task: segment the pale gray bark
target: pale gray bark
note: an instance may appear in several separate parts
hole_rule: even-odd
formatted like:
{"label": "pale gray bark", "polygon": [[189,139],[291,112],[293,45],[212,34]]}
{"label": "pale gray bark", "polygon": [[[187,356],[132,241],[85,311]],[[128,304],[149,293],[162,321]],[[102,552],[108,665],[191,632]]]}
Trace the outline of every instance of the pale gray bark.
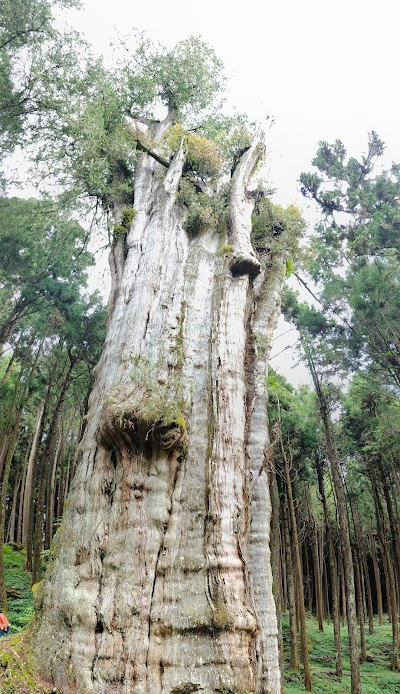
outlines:
{"label": "pale gray bark", "polygon": [[[208,227],[192,238],[184,229],[184,208],[175,199],[186,154],[182,146],[167,171],[148,154],[142,155],[135,174],[134,205],[137,213],[126,240],[117,243],[112,256],[113,283],[107,336],[89,405],[86,428],[80,448],[80,458],[61,529],[54,536],[53,558],[43,584],[38,589],[34,645],[39,665],[62,691],[137,694],[176,694],[193,691],[216,692],[226,687],[266,694],[280,691],[277,630],[269,552],[270,501],[263,452],[268,442],[265,377],[272,330],[278,313],[283,255],[275,268],[259,276],[255,293],[252,278],[260,269],[250,245],[251,199],[246,193],[249,178],[263,148],[259,136],[240,161],[233,178],[228,233]],[[161,421],[165,400],[176,413],[166,427]],[[254,338],[255,327],[264,333],[265,347],[258,351]],[[233,247],[232,262],[219,250],[229,241]],[[152,139],[158,139],[169,120],[158,125]],[[158,404],[161,411],[148,414]],[[177,401],[184,400],[181,414]]]}

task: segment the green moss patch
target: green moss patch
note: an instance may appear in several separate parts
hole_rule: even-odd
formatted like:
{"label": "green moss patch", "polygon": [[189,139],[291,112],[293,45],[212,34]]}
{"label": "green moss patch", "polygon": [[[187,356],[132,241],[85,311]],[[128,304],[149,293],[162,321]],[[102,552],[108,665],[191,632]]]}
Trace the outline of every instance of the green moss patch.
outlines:
{"label": "green moss patch", "polygon": [[52,684],[40,677],[36,671],[33,658],[31,652],[30,639],[26,632],[22,633],[5,638],[0,639],[0,690],[2,694],[48,694],[56,692]]}

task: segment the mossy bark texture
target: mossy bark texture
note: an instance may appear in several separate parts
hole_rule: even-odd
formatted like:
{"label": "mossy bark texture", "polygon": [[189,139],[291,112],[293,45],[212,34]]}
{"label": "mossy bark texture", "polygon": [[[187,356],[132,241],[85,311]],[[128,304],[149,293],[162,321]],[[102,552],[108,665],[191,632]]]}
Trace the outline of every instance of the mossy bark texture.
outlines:
{"label": "mossy bark texture", "polygon": [[[135,175],[134,206],[136,213],[127,236],[115,240],[111,258],[113,281],[107,337],[90,400],[79,463],[62,525],[56,536],[49,570],[38,592],[34,640],[37,662],[61,692],[159,694],[201,691],[213,693],[232,686],[233,690],[272,694],[280,691],[277,631],[269,552],[270,503],[264,451],[268,443],[266,404],[266,372],[270,338],[277,315],[284,260],[268,273],[263,272],[249,245],[252,201],[246,186],[263,147],[258,136],[234,172],[227,238],[211,227],[192,237],[184,229],[185,208],[175,199],[186,154],[181,147],[167,170],[146,153],[140,155]],[[217,252],[222,242],[233,245],[233,261]],[[169,124],[168,119],[153,129],[152,140],[157,140]],[[255,330],[266,336],[262,353],[256,350]]]}

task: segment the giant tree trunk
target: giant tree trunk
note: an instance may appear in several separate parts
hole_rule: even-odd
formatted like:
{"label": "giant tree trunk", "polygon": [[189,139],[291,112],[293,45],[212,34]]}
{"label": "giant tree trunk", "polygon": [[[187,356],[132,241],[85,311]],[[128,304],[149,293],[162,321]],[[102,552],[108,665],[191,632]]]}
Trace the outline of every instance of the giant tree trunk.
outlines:
{"label": "giant tree trunk", "polygon": [[[284,263],[276,262],[269,272],[261,271],[250,244],[252,198],[247,192],[248,180],[263,148],[259,137],[243,156],[233,174],[228,228],[205,228],[193,236],[184,230],[184,207],[175,199],[185,157],[182,146],[167,171],[148,154],[142,154],[135,173],[134,204],[137,213],[127,238],[115,241],[111,259],[113,281],[107,337],[90,400],[79,463],[61,527],[53,541],[54,555],[42,586],[37,589],[36,655],[40,668],[51,676],[61,691],[153,694],[201,691],[215,692],[228,687],[266,694],[280,692],[277,631],[269,552],[270,503],[263,451],[267,445],[266,374],[270,337],[277,315]],[[158,139],[169,120],[152,129],[153,141]],[[264,348],[258,352],[254,332],[262,330]]]}

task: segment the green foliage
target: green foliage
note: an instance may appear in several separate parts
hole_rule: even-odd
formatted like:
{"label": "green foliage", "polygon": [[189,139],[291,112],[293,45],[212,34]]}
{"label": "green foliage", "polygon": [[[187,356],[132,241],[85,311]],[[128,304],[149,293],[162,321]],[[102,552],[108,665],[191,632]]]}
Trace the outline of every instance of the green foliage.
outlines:
{"label": "green foliage", "polygon": [[63,48],[68,42],[67,36],[59,33],[55,28],[53,22],[53,10],[57,7],[69,7],[78,5],[77,0],[2,0],[0,16],[0,157],[21,142],[24,134],[32,133],[40,122],[42,115],[49,111],[52,91],[61,87],[66,61],[59,58],[66,53]]}
{"label": "green foliage", "polygon": [[119,40],[115,50],[120,50],[120,58],[117,73],[122,81],[129,111],[134,117],[143,116],[154,118],[155,110],[160,103],[172,110],[175,114],[177,120],[193,126],[201,117],[223,90],[225,81],[222,64],[211,47],[195,36],[180,41],[174,48],[169,49],[161,45],[156,45],[142,32],[130,33],[128,38]]}
{"label": "green foliage", "polygon": [[133,208],[124,208],[121,213],[121,219],[120,224],[115,223],[113,227],[114,233],[114,237],[117,239],[122,238],[127,235],[130,229],[131,224],[136,214],[136,210]]}
{"label": "green foliage", "polygon": [[187,208],[187,212],[184,224],[188,233],[194,235],[200,232],[202,228],[211,226],[217,228],[224,216],[227,208],[227,201],[228,187],[224,187],[218,192],[208,194],[197,191],[195,185],[189,180],[185,178],[181,180],[177,200]]}
{"label": "green foliage", "polygon": [[264,265],[268,265],[272,262],[277,250],[283,243],[288,250],[293,252],[296,247],[305,227],[305,223],[297,207],[290,205],[285,209],[279,205],[275,205],[267,197],[263,197],[256,204],[252,220],[252,225],[251,240],[254,248],[260,260]]}
{"label": "green foliage", "polygon": [[224,244],[221,248],[219,252],[222,255],[229,257],[232,255],[233,250],[233,246],[230,244]]}
{"label": "green foliage", "polygon": [[286,261],[286,277],[290,277],[294,272],[295,270],[293,260],[292,258],[288,258]]}
{"label": "green foliage", "polygon": [[198,126],[197,131],[209,140],[215,142],[218,148],[218,154],[222,162],[225,170],[234,170],[241,156],[250,146],[252,141],[255,124],[249,122],[247,117],[243,114],[239,114],[234,116],[222,116],[219,112],[215,111],[205,118]]}
{"label": "green foliage", "polygon": [[[2,300],[2,308],[0,312],[0,343],[9,338],[16,328],[33,315],[44,311],[48,313],[42,321],[42,326],[47,328],[50,333],[60,325],[60,320],[64,320],[67,331],[68,322],[82,312],[84,302],[81,296],[81,288],[86,285],[88,267],[93,264],[93,257],[86,249],[87,235],[83,228],[54,203],[50,201],[28,200],[10,198],[0,200],[0,240],[2,251],[0,259],[0,296]],[[94,296],[84,310],[88,311],[93,310],[98,300]]]}
{"label": "green foliage", "polygon": [[[321,435],[316,414],[316,407],[315,394],[306,386],[302,386],[298,389],[294,389],[283,377],[270,368],[268,376],[268,411],[272,435],[270,439],[274,442],[278,430],[284,445],[289,447],[292,462],[298,471],[299,475],[305,477],[310,476],[309,468],[311,462],[321,446]],[[274,449],[274,460],[276,467],[280,468],[282,463],[280,450],[277,444]]]}
{"label": "green foliage", "polygon": [[170,155],[176,152],[183,139],[186,155],[185,172],[191,172],[202,181],[213,180],[220,174],[222,161],[219,156],[217,144],[211,140],[195,132],[185,131],[180,124],[175,124],[166,131],[163,138],[164,150]]}
{"label": "green foliage", "polygon": [[10,545],[4,545],[5,581],[7,586],[17,589],[21,594],[22,598],[8,600],[8,609],[7,616],[11,626],[10,633],[17,633],[26,627],[29,623],[33,614],[33,597],[30,585],[31,580],[30,575],[24,569],[25,555],[22,550]]}
{"label": "green foliage", "polygon": [[369,134],[367,152],[359,158],[349,157],[342,143],[338,141],[332,144],[321,142],[313,163],[318,173],[303,173],[300,178],[303,194],[314,199],[323,213],[323,220],[316,226],[308,258],[308,270],[317,287],[324,315],[332,317],[338,325],[342,325],[341,346],[337,341],[336,348],[353,369],[368,364],[383,368],[387,382],[400,386],[400,354],[397,341],[397,319],[400,307],[398,287],[400,279],[398,267],[400,219],[400,167],[395,163],[385,172],[378,168],[385,145],[376,133]]}
{"label": "green foliage", "polygon": [[[73,186],[75,194],[85,194],[96,198],[106,210],[124,204],[128,209],[132,202],[133,169],[136,158],[136,138],[127,125],[125,116],[126,106],[123,97],[110,76],[99,61],[91,61],[88,57],[85,71],[76,85],[76,93],[72,93],[66,103],[59,104],[60,115],[47,124],[45,147],[52,155],[55,172],[59,172],[61,181],[64,185]],[[43,160],[45,153],[44,148],[38,157]],[[56,134],[57,142],[53,141]]]}

